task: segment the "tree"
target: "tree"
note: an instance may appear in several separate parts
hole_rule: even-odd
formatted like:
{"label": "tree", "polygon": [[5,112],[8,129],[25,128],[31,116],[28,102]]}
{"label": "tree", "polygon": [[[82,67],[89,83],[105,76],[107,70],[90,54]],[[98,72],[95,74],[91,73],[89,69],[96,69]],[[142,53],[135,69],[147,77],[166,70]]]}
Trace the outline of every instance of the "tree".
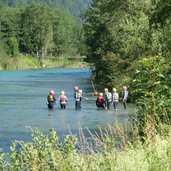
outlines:
{"label": "tree", "polygon": [[48,7],[44,5],[38,4],[31,4],[31,5],[26,7],[26,8],[21,16],[21,37],[20,48],[22,52],[28,53],[32,54],[37,55],[38,59],[42,60],[46,54],[49,47],[49,44],[52,39],[53,34],[52,30],[52,26],[50,18],[49,11],[52,10]]}
{"label": "tree", "polygon": [[53,45],[51,51],[51,52],[54,56],[58,56],[64,54],[72,54],[72,52],[76,52],[74,54],[78,52],[76,44],[77,39],[78,41],[76,29],[78,28],[75,21],[73,17],[66,13],[60,10],[53,10],[51,14],[52,17],[51,17],[53,28]]}
{"label": "tree", "polygon": [[60,8],[64,11],[68,13],[74,17],[78,24],[82,23],[80,16],[86,8],[91,2],[93,0],[0,0],[0,2],[4,3],[11,7],[19,7],[29,5],[33,3],[41,3],[45,5],[47,5],[52,8]]}
{"label": "tree", "polygon": [[[152,48],[154,47],[153,51],[158,50],[158,52],[168,60],[168,62],[170,61],[171,51],[170,47],[171,45],[170,37],[171,35],[171,15],[171,1],[167,0],[158,0],[155,4],[154,9],[151,15],[150,21],[152,37]],[[155,48],[154,46],[155,44]]]}
{"label": "tree", "polygon": [[[93,3],[85,15],[84,33],[86,37],[85,42],[87,46],[87,60],[94,63],[96,68],[95,75],[96,80],[104,85],[107,81],[112,87],[115,79],[119,74],[120,70],[122,70],[123,76],[129,78],[131,72],[135,70],[137,60],[148,53],[147,43],[150,32],[149,31],[149,12],[151,9],[151,0],[142,0],[137,2],[136,0],[127,1],[121,0],[116,0],[112,1],[106,0],[94,0]],[[106,76],[106,72],[108,69],[108,65],[111,65],[110,61],[118,68],[116,69],[110,70],[110,75],[115,75],[112,82]],[[110,60],[107,62],[108,57],[109,59],[109,54],[114,54],[115,58],[113,62]],[[122,65],[118,64],[117,66],[117,61],[122,61]],[[125,82],[125,79],[121,79],[121,83]],[[106,63],[103,62],[106,57]]]}
{"label": "tree", "polygon": [[1,5],[0,8],[0,22],[1,38],[3,45],[5,53],[13,57],[17,56],[19,54],[18,43],[19,25],[18,25],[20,13],[20,10],[16,8],[17,9],[12,9],[8,7]]}
{"label": "tree", "polygon": [[[6,53],[4,45],[5,44],[1,41],[0,42],[0,62],[1,60],[0,64],[0,68],[5,68],[5,63]],[[2,39],[2,35],[0,31],[0,40],[3,40]],[[4,59],[4,57],[5,57],[5,58]]]}

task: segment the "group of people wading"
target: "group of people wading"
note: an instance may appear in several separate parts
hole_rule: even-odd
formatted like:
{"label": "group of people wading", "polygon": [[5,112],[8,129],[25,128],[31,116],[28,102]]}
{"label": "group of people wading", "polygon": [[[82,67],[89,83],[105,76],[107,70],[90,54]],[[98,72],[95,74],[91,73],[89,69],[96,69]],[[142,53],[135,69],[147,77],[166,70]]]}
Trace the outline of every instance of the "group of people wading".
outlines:
{"label": "group of people wading", "polygon": [[[108,88],[105,88],[104,91],[104,95],[103,93],[99,93],[99,95],[96,101],[96,105],[98,108],[99,109],[110,109],[111,103],[113,103],[114,110],[118,110],[119,97],[119,93],[118,95],[116,88],[113,88],[113,92],[112,93],[108,91]],[[125,86],[123,86],[122,99],[123,105],[125,110],[127,108],[126,103],[127,102],[128,94],[127,87]]]}
{"label": "group of people wading", "polygon": [[[104,91],[104,93],[99,93],[97,98],[96,101],[96,105],[98,109],[110,109],[111,104],[113,103],[114,110],[118,110],[119,96],[119,95],[117,92],[116,88],[111,89],[114,91],[112,93],[108,91],[108,88],[105,88]],[[73,87],[74,93],[75,105],[75,109],[78,110],[81,108],[81,103],[82,99],[87,99],[88,101],[88,98],[84,97],[82,93],[82,90],[80,89],[76,86]],[[54,105],[56,104],[55,91],[53,90],[52,89],[47,97],[47,104],[49,109],[53,109]],[[61,109],[66,109],[68,100],[67,96],[66,96],[64,91],[61,91],[58,100]],[[123,105],[125,110],[127,108],[126,104],[127,102],[128,94],[127,87],[125,86],[123,86],[122,99]]]}

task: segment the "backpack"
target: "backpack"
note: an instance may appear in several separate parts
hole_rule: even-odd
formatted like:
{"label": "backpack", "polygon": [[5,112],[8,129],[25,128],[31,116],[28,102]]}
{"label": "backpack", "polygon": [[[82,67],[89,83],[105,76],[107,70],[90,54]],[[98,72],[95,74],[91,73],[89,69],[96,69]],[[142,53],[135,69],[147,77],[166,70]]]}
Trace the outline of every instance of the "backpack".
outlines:
{"label": "backpack", "polygon": [[48,99],[47,97],[48,102],[53,102],[54,100],[53,96],[52,95],[48,95]]}
{"label": "backpack", "polygon": [[82,96],[81,93],[76,92],[75,95],[75,97],[76,101],[80,101]]}
{"label": "backpack", "polygon": [[66,97],[63,95],[61,95],[60,98],[60,102],[65,102],[66,101]]}

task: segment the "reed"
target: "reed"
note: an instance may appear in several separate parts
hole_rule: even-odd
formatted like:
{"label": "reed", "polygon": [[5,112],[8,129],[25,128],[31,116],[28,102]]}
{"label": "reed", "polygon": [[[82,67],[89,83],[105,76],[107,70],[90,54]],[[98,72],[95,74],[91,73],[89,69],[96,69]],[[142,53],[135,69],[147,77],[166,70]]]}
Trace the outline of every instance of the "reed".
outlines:
{"label": "reed", "polygon": [[81,170],[85,171],[89,170],[118,171],[118,170],[125,171],[151,171],[155,170],[162,171],[166,171],[171,169],[171,162],[170,158],[171,154],[171,127],[167,124],[167,134],[164,125],[160,125],[161,132],[155,134],[152,142],[149,138],[142,142],[139,133],[137,132],[137,128],[128,122],[126,126],[130,128],[127,131],[120,123],[107,126],[105,129],[99,127],[97,131],[93,132],[87,128],[85,129],[89,134],[88,139],[81,127],[80,128],[78,137],[72,134],[65,136],[64,140],[60,141],[55,130],[51,129],[47,135],[44,134],[37,129],[30,128],[32,137],[32,141],[30,142],[16,141],[12,142],[10,153],[6,154],[1,151],[0,156],[0,170],[47,170],[52,171],[56,170],[61,171],[77,171]]}

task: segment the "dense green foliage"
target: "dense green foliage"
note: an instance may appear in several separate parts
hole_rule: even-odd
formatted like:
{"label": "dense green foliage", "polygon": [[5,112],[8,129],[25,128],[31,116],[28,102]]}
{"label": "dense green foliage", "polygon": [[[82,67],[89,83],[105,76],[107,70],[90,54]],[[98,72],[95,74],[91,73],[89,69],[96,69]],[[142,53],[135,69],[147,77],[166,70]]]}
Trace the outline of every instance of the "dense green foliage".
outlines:
{"label": "dense green foliage", "polygon": [[148,135],[152,137],[158,129],[159,124],[169,124],[171,117],[171,70],[171,51],[170,47],[171,23],[171,17],[170,13],[171,7],[171,1],[165,0],[139,0],[141,1],[133,0],[128,1],[122,0],[94,0],[92,4],[85,14],[85,22],[83,26],[83,32],[85,39],[87,58],[87,60],[95,65],[95,70],[93,73],[93,78],[101,85],[109,88],[116,87],[120,92],[123,85],[128,85],[129,91],[129,97],[135,100],[137,107],[137,116],[135,119],[138,125],[139,133],[144,136]]}
{"label": "dense green foliage", "polygon": [[13,8],[2,5],[0,5],[0,34],[1,42],[0,46],[1,50],[0,58],[2,58],[4,62],[1,61],[2,68],[5,68],[7,59],[7,56],[13,58],[21,55],[21,53],[26,55],[30,55],[34,56],[41,61],[46,57],[55,57],[63,55],[73,56],[78,54],[78,50],[79,38],[78,32],[79,28],[75,21],[75,19],[70,15],[66,13],[59,9],[53,9],[45,5],[41,4],[32,3],[32,4],[25,7],[17,8]]}
{"label": "dense green foliage", "polygon": [[141,1],[133,0],[128,1],[120,0],[94,0],[92,4],[85,14],[85,22],[83,27],[85,39],[85,42],[87,46],[87,60],[95,64],[96,69],[94,73],[95,80],[99,82],[101,85],[111,87],[115,86],[119,87],[125,84],[129,84],[132,79],[132,75],[136,70],[139,66],[138,62],[141,58],[149,56],[155,56],[159,55],[165,58],[169,63],[170,61],[171,52],[170,45],[170,32],[171,22],[170,10],[171,2],[166,0],[165,1],[159,0],[139,0]]}
{"label": "dense green foliage", "polygon": [[[33,136],[32,142],[28,142],[18,141],[13,142],[11,146],[11,150],[7,157],[2,151],[0,154],[0,170],[23,170],[30,171],[36,170],[56,171],[54,170],[63,171],[81,171],[79,170],[88,171],[86,170],[93,171],[101,170],[104,171],[169,171],[171,167],[170,154],[171,156],[171,137],[170,130],[164,137],[159,135],[155,135],[153,141],[148,140],[143,144],[137,140],[132,143],[127,139],[125,137],[125,144],[123,145],[121,150],[115,147],[116,143],[113,138],[92,135],[94,142],[95,147],[91,148],[91,143],[87,143],[86,138],[81,146],[77,138],[73,135],[69,135],[65,137],[63,142],[59,140],[55,131],[52,128],[49,135],[45,135],[37,130],[33,130],[32,138]],[[124,140],[124,137],[122,133],[122,140]],[[80,152],[78,150],[80,146]]]}
{"label": "dense green foliage", "polygon": [[149,135],[151,131],[151,136],[156,133],[154,132],[156,131],[160,131],[160,126],[161,124],[165,124],[170,125],[171,113],[171,79],[171,68],[169,64],[167,63],[165,59],[160,56],[156,56],[158,57],[152,57],[144,58],[139,61],[140,65],[139,70],[137,70],[134,76],[135,79],[133,80],[132,85],[132,89],[133,87],[132,93],[136,98],[137,109],[138,109],[136,118],[138,122],[139,132],[145,136]]}
{"label": "dense green foliage", "polygon": [[67,12],[72,14],[76,19],[78,22],[82,22],[81,21],[80,15],[81,16],[83,12],[86,8],[91,2],[91,0],[0,0],[0,2],[4,3],[11,7],[14,7],[25,6],[32,3],[42,3],[54,8],[54,7],[61,8]]}

